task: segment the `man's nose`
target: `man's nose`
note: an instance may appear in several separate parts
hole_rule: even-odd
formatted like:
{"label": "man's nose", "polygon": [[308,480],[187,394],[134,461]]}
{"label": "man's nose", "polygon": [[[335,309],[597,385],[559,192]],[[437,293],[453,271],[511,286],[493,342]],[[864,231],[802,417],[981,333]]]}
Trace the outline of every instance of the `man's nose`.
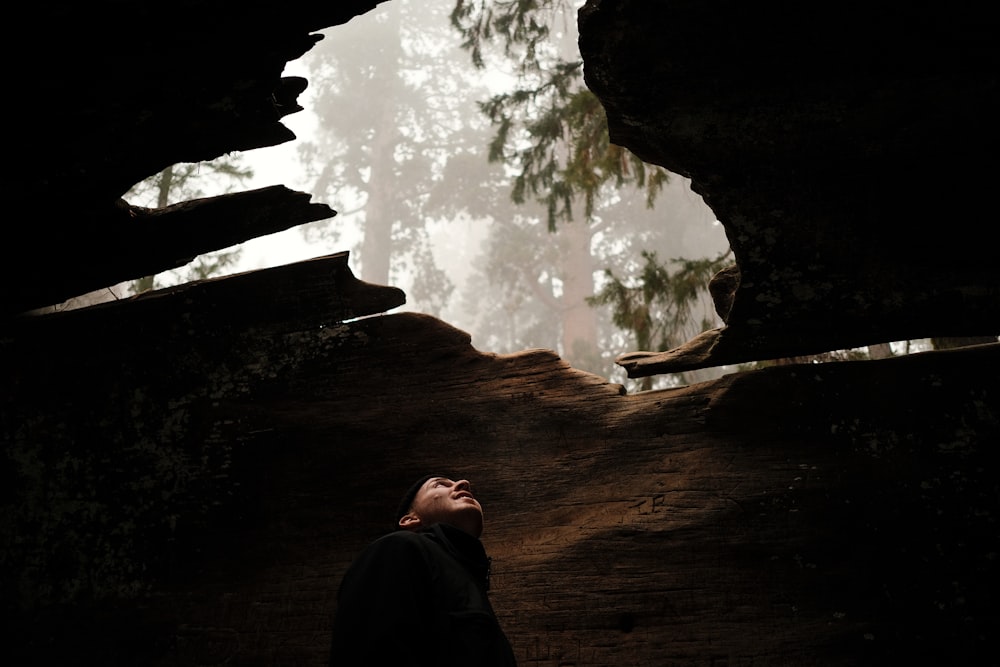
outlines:
{"label": "man's nose", "polygon": [[467,480],[464,479],[456,481],[455,486],[456,489],[462,489],[467,490],[471,492],[471,483]]}

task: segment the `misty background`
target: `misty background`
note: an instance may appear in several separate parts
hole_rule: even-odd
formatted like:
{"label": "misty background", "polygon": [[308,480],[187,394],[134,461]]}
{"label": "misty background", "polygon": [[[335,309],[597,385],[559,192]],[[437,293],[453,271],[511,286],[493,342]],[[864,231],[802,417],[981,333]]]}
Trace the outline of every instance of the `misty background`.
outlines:
{"label": "misty background", "polygon": [[211,163],[176,165],[138,185],[124,197],[131,205],[156,207],[196,198],[281,184],[334,208],[339,215],[201,257],[180,269],[105,290],[104,300],[194,280],[266,268],[347,250],[352,270],[361,280],[404,289],[408,303],[400,309],[431,314],[472,335],[472,345],[482,352],[508,353],[533,348],[550,348],[575,367],[625,385],[630,391],[698,381],[722,375],[723,368],[647,380],[645,385],[629,380],[613,360],[622,353],[643,349],[667,349],[721,323],[707,294],[707,278],[729,250],[722,225],[685,178],[640,161],[625,150],[608,144],[603,109],[583,84],[576,34],[576,2],[553,1],[529,16],[499,16],[500,4],[395,0],[323,33],[326,37],[300,59],[289,63],[283,75],[305,77],[310,85],[298,100],[305,109],[282,119],[298,138],[281,146],[228,155]]}

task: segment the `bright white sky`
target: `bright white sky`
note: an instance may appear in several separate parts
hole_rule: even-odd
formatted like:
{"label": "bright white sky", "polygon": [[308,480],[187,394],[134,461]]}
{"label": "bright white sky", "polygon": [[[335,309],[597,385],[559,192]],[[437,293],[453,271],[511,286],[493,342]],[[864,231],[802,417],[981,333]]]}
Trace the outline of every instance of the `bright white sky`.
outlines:
{"label": "bright white sky", "polygon": [[[316,123],[310,97],[310,91],[308,87],[298,100],[303,110],[282,118],[282,123],[296,135],[296,139],[274,147],[258,149],[244,153],[244,162],[254,170],[254,178],[239,189],[242,191],[277,185],[283,185],[293,190],[310,193],[310,186],[305,180],[305,176],[297,155],[298,146],[312,136]],[[232,269],[233,273],[277,266],[349,249],[353,241],[347,238],[345,247],[331,249],[308,245],[297,227],[282,232],[254,239],[242,244],[243,250],[240,263]],[[301,76],[308,79],[310,75],[300,60],[288,63],[284,71],[284,76]]]}

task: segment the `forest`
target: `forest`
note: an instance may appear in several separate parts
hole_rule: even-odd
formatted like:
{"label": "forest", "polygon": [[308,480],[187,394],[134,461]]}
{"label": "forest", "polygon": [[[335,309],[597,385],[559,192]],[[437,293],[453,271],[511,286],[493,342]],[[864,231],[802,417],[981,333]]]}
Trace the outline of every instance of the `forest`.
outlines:
{"label": "forest", "polygon": [[[876,2],[831,7],[747,5],[736,0],[537,2],[499,0],[272,2],[185,2],[170,11],[135,1],[27,6],[24,20],[49,46],[11,82],[35,110],[16,119],[29,141],[10,147],[20,168],[5,183],[11,208],[25,212],[2,268],[0,581],[5,665],[326,665],[338,583],[360,548],[385,531],[399,491],[429,468],[472,479],[489,518],[483,541],[493,559],[491,599],[521,665],[992,665],[996,654],[998,378],[1000,299],[989,205],[996,168],[981,161],[981,149],[996,144],[997,51],[987,10]],[[316,254],[277,266],[246,264],[247,245],[287,231],[301,236]],[[294,146],[297,166],[282,181],[256,187],[257,152]],[[312,120],[299,137],[284,124],[307,114]]]}
{"label": "forest", "polygon": [[[299,67],[309,77],[310,108],[316,127],[296,147],[295,175],[282,174],[337,210],[337,216],[298,228],[314,256],[349,249],[351,266],[363,281],[404,288],[408,310],[432,314],[470,332],[478,349],[502,353],[535,348],[555,349],[574,366],[642,390],[717,377],[723,371],[710,369],[632,381],[614,359],[622,349],[668,349],[721,322],[708,295],[708,282],[715,272],[733,262],[722,226],[685,179],[610,143],[601,105],[583,83],[573,3],[561,1],[530,5],[427,4],[402,0],[386,4],[339,27],[304,57]],[[135,186],[125,199],[139,205],[159,207],[244,186],[253,172],[252,155],[244,152],[199,165],[173,165]],[[181,269],[118,286],[117,296],[243,270],[240,246],[203,255]],[[513,31],[510,24],[534,25],[533,31]],[[383,46],[371,53],[362,46],[373,43]]]}

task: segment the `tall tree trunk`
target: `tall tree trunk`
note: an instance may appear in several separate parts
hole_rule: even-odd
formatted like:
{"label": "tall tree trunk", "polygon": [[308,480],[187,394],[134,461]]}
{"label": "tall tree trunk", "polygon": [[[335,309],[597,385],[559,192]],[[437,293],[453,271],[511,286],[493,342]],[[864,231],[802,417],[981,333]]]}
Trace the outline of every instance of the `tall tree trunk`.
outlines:
{"label": "tall tree trunk", "polygon": [[161,171],[158,189],[157,206],[161,208],[165,207],[170,204],[170,191],[173,186],[174,174],[174,166],[172,165]]}
{"label": "tall tree trunk", "polygon": [[893,356],[890,343],[872,344],[868,346],[869,355],[871,359],[886,359]]}
{"label": "tall tree trunk", "polygon": [[399,133],[397,126],[395,92],[400,85],[398,67],[402,54],[400,30],[400,14],[398,6],[390,3],[384,9],[387,19],[386,34],[393,35],[394,39],[386,39],[380,47],[386,52],[382,61],[388,64],[389,69],[380,73],[380,79],[386,82],[382,88],[387,94],[379,98],[369,98],[364,102],[369,105],[375,121],[372,139],[370,168],[363,234],[360,250],[360,276],[366,282],[381,285],[390,285],[389,279],[393,246],[392,232],[395,221],[393,197],[397,189],[394,185],[396,176],[394,153]]}
{"label": "tall tree trunk", "polygon": [[589,223],[579,221],[561,224],[559,232],[567,246],[562,274],[563,288],[562,333],[562,353],[565,359],[575,367],[585,370],[595,370],[600,368],[600,356],[597,344],[597,319],[595,310],[586,302],[586,298],[594,295],[593,267],[594,263],[591,254],[591,231]]}
{"label": "tall tree trunk", "polygon": [[391,200],[394,190],[392,186],[394,178],[393,161],[394,139],[396,135],[394,105],[387,100],[379,112],[379,125],[373,141],[368,195],[360,254],[361,277],[366,282],[388,286],[392,251],[393,208]]}

